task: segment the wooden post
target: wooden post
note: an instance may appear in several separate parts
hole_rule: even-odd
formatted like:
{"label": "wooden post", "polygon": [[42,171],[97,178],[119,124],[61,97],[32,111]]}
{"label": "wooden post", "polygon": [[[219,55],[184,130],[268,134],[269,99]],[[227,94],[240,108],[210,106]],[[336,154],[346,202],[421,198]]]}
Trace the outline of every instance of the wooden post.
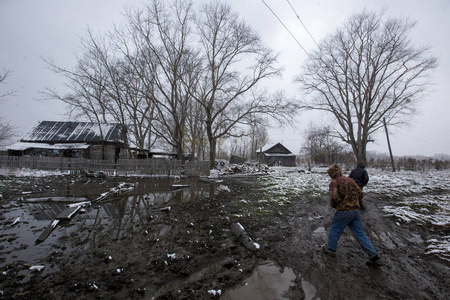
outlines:
{"label": "wooden post", "polygon": [[394,161],[390,144],[389,136],[387,127],[385,118],[383,118],[384,125],[386,134],[387,140],[390,156],[391,163],[392,167],[392,171],[394,172],[396,171],[395,169],[395,165]]}

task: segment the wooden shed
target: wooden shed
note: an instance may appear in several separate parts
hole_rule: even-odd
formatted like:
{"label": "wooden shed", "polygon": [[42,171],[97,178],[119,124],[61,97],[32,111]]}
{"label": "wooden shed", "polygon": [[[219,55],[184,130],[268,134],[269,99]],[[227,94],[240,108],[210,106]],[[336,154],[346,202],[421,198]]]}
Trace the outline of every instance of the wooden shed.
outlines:
{"label": "wooden shed", "polygon": [[278,143],[270,147],[265,150],[263,150],[256,152],[257,160],[261,163],[266,164],[270,166],[296,166],[296,155],[290,151],[284,146],[280,143]]}
{"label": "wooden shed", "polygon": [[126,150],[126,127],[118,124],[99,124],[88,122],[70,122],[42,121],[26,133],[19,142],[7,147],[8,155],[15,156],[29,155],[42,156],[69,157],[81,157],[89,159],[102,159],[113,160],[118,158],[127,156]]}

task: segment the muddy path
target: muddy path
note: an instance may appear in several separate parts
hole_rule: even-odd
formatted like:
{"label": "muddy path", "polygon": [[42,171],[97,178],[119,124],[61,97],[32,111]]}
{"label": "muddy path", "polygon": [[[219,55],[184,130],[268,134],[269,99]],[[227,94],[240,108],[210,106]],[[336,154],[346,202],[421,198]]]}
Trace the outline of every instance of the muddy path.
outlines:
{"label": "muddy path", "polygon": [[[350,231],[346,230],[340,239],[337,258],[326,257],[320,250],[320,245],[325,243],[334,211],[328,207],[327,196],[310,198],[306,195],[295,196],[284,205],[267,205],[257,177],[228,177],[219,185],[198,184],[195,192],[188,190],[169,197],[163,193],[147,193],[158,188],[150,183],[140,183],[133,194],[119,196],[106,202],[88,207],[68,222],[58,226],[45,242],[35,246],[34,241],[49,222],[48,217],[37,223],[37,211],[57,201],[51,194],[65,185],[64,192],[73,196],[78,178],[57,179],[34,183],[32,190],[40,190],[49,200],[45,203],[33,203],[32,199],[19,197],[20,186],[4,194],[0,216],[1,229],[0,264],[0,299],[250,299],[240,286],[261,266],[274,266],[279,276],[286,275],[287,285],[274,296],[268,287],[275,289],[283,284],[269,276],[268,281],[257,289],[268,288],[261,294],[275,299],[446,299],[450,293],[450,269],[448,263],[432,255],[425,255],[425,241],[430,238],[433,228],[401,224],[388,217],[378,208],[388,200],[372,193],[365,196],[367,209],[362,212],[363,226],[375,247],[382,255],[385,266],[375,269],[365,266],[366,258]],[[259,250],[249,249],[232,230],[233,223],[240,223]],[[84,184],[84,192],[79,192],[79,198],[91,200],[98,195]],[[98,180],[95,184],[106,189],[118,183]],[[43,271],[31,271],[30,266],[44,265]],[[156,185],[166,190],[171,182],[161,182]],[[20,215],[20,223],[11,224]]]}

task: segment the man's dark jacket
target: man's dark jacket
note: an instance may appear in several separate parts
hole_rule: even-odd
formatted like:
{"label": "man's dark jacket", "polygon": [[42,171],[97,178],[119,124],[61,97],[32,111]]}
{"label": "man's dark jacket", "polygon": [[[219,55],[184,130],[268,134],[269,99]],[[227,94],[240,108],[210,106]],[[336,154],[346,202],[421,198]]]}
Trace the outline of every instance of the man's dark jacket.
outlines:
{"label": "man's dark jacket", "polygon": [[368,182],[369,181],[369,177],[364,165],[362,162],[359,162],[356,168],[352,170],[349,176],[351,178],[355,181],[360,188],[364,187]]}

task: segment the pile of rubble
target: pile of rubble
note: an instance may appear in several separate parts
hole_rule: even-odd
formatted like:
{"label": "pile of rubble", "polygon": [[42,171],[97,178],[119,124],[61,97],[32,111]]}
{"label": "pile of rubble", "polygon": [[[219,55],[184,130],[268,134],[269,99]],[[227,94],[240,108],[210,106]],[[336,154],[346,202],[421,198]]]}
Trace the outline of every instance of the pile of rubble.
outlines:
{"label": "pile of rubble", "polygon": [[219,175],[233,175],[237,174],[244,175],[265,175],[270,174],[271,170],[268,165],[262,164],[253,165],[243,164],[233,164],[233,165],[217,170],[219,171]]}

